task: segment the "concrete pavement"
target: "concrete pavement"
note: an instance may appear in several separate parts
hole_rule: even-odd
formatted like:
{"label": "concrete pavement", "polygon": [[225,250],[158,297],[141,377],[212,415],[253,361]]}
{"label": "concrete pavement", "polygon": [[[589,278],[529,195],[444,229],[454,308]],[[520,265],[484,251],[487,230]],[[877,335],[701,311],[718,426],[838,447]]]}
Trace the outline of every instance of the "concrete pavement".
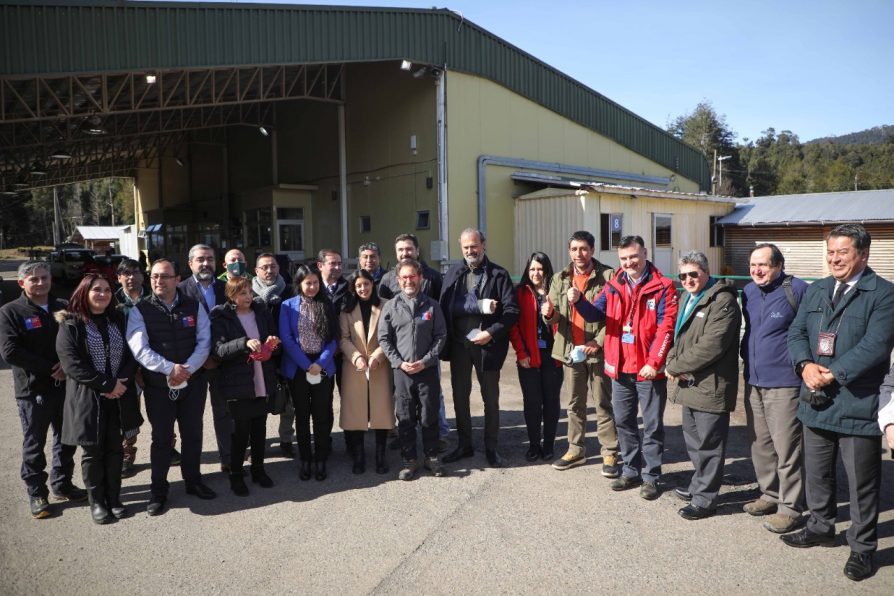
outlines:
{"label": "concrete pavement", "polygon": [[[733,423],[720,514],[704,521],[688,522],[676,515],[681,505],[670,489],[685,484],[691,470],[682,442],[679,407],[668,405],[665,493],[653,503],[638,498],[636,490],[614,494],[601,474],[595,434],[588,439],[589,464],[560,473],[546,463],[528,464],[523,459],[526,437],[512,355],[503,373],[501,452],[509,467],[488,470],[481,445],[482,406],[472,393],[477,456],[448,466],[449,477],[441,479],[424,474],[412,483],[397,481],[399,452],[389,451],[390,474],[353,476],[337,428],[329,480],[300,482],[295,461],[281,458],[275,441],[277,418],[268,418],[268,472],[277,484],[267,491],[250,484],[250,498],[234,497],[219,469],[210,408],[206,408],[203,465],[206,481],[220,496],[211,502],[184,495],[179,470],[171,471],[170,511],[153,519],[145,515],[149,481],[148,459],[150,427],[145,425],[139,439],[139,474],[124,481],[123,499],[135,515],[110,526],[94,526],[84,505],[60,505],[54,518],[32,521],[19,473],[21,436],[8,368],[0,371],[0,469],[0,589],[4,594],[192,594],[535,593],[724,593],[741,594],[894,593],[894,463],[885,455],[878,574],[858,585],[841,574],[849,552],[842,536],[848,522],[840,522],[837,548],[794,550],[761,527],[761,521],[742,512],[741,505],[756,496],[741,405]],[[847,517],[847,493],[842,489],[840,517]],[[449,381],[444,386],[451,417]],[[74,478],[82,486],[79,465]],[[566,443],[557,443],[558,456]]]}

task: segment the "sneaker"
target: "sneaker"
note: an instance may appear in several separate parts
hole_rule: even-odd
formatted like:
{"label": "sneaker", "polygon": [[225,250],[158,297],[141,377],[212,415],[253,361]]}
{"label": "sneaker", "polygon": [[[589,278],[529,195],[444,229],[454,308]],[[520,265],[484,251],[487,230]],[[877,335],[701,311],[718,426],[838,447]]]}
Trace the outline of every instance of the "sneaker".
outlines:
{"label": "sneaker", "polygon": [[417,462],[414,458],[413,460],[404,460],[402,464],[402,468],[399,473],[399,479],[404,481],[408,481],[413,480],[418,469]]}
{"label": "sneaker", "polygon": [[50,506],[48,500],[44,497],[37,496],[39,497],[30,497],[30,506],[31,514],[33,519],[42,519],[51,516]]}
{"label": "sneaker", "polygon": [[806,519],[802,516],[795,517],[784,514],[777,513],[768,516],[763,524],[764,528],[774,533],[783,534],[791,532],[798,528],[805,523]]}
{"label": "sneaker", "polygon": [[560,458],[552,463],[552,467],[557,470],[563,471],[579,465],[583,465],[586,460],[585,456],[582,454],[574,456],[567,452]]}
{"label": "sneaker", "polygon": [[433,476],[438,477],[444,477],[446,474],[440,461],[438,457],[434,456],[435,457],[426,457],[424,464],[424,467],[431,472]]}
{"label": "sneaker", "polygon": [[642,484],[641,480],[637,477],[631,477],[621,476],[610,482],[610,488],[614,491],[622,491],[634,488]]}
{"label": "sneaker", "polygon": [[176,448],[172,448],[172,452],[170,466],[177,466],[181,465],[182,458],[180,452]]}
{"label": "sneaker", "polygon": [[640,489],[639,496],[644,499],[649,501],[657,499],[659,496],[659,492],[656,483],[647,481],[644,481]]}
{"label": "sneaker", "polygon": [[750,515],[755,516],[763,516],[775,514],[777,510],[777,504],[768,501],[761,498],[759,498],[751,502],[747,503],[743,506],[743,510]]}
{"label": "sneaker", "polygon": [[87,491],[78,487],[71,483],[59,490],[58,492],[54,490],[52,494],[53,500],[63,502],[61,501],[78,502],[85,501],[87,498]]}
{"label": "sneaker", "polygon": [[603,456],[603,463],[601,473],[605,478],[617,478],[620,474],[620,467],[617,456],[612,454]]}

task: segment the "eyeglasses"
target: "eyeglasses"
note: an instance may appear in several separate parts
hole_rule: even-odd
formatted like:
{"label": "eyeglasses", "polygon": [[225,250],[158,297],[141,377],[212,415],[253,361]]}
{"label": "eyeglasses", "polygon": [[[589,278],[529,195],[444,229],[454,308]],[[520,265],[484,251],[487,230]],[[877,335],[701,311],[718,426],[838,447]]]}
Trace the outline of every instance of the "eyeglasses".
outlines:
{"label": "eyeglasses", "polygon": [[278,269],[278,265],[274,264],[269,265],[259,266],[256,268],[259,269],[266,271],[277,269]]}
{"label": "eyeglasses", "polygon": [[154,281],[166,281],[172,279],[176,277],[175,275],[170,275],[152,274],[151,276],[150,274],[150,279]]}
{"label": "eyeglasses", "polygon": [[691,279],[697,279],[701,275],[701,271],[691,271],[689,272],[683,272],[678,274],[678,278],[681,282],[686,281],[687,277]]}

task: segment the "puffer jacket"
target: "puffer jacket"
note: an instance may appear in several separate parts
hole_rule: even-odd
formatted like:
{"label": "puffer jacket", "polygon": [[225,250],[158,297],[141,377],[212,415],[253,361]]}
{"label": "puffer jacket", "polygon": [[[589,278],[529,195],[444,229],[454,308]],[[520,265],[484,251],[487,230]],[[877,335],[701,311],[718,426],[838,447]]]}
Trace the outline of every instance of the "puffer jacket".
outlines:
{"label": "puffer jacket", "polygon": [[[666,373],[677,378],[684,373],[690,380],[678,379],[678,383],[671,397],[672,402],[696,410],[715,413],[731,412],[735,410],[739,376],[738,357],[738,341],[742,318],[735,287],[727,280],[717,280],[704,294],[692,309],[683,323],[667,358]],[[686,298],[680,298],[679,317],[683,316]]]}
{"label": "puffer jacket", "polygon": [[[220,362],[217,372],[216,390],[223,400],[256,399],[254,383],[254,362],[248,359],[250,351],[247,345],[248,338],[233,305],[228,303],[216,306],[211,312],[212,344],[212,356]],[[265,305],[261,300],[256,298],[252,303],[261,343],[265,342],[268,336],[276,335],[276,329]],[[276,387],[276,360],[272,358],[262,363],[262,367],[267,394],[271,395]]]}

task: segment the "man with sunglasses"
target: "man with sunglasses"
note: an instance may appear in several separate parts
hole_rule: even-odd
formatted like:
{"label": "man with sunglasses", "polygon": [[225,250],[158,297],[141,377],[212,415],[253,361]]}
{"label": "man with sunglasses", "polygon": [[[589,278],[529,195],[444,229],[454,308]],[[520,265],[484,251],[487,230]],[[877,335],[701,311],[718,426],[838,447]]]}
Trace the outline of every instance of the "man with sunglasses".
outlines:
{"label": "man with sunglasses", "polygon": [[682,426],[685,444],[694,470],[688,489],[676,488],[675,495],[690,503],[677,512],[686,520],[700,520],[714,515],[722,479],[731,411],[735,409],[739,376],[738,343],[742,317],[735,287],[727,281],[711,277],[706,254],[691,250],[679,259],[679,278],[684,290],[680,301],[673,346],[667,358],[666,374],[678,383],[670,401],[682,405]]}
{"label": "man with sunglasses", "polygon": [[153,264],[150,274],[152,295],[138,303],[128,316],[127,343],[142,369],[145,386],[145,408],[152,427],[151,461],[151,499],[147,508],[148,516],[162,515],[166,507],[169,488],[167,477],[171,462],[173,433],[175,422],[179,425],[182,441],[181,470],[187,493],[203,499],[213,499],[217,495],[202,482],[200,467],[203,431],[203,418],[207,386],[204,363],[210,353],[211,335],[209,317],[196,299],[191,298],[178,288],[179,274],[175,263],[166,259],[158,259]]}
{"label": "man with sunglasses", "polygon": [[[605,321],[605,338],[603,347],[605,375],[611,379],[613,412],[624,466],[620,476],[611,482],[610,487],[617,492],[640,486],[639,496],[647,500],[657,499],[659,495],[657,483],[661,473],[664,438],[663,418],[667,395],[667,382],[663,368],[672,343],[678,305],[677,294],[672,281],[664,276],[648,259],[644,241],[640,236],[624,236],[618,246],[620,269],[593,303],[580,299],[581,292],[573,286],[566,291],[568,300],[587,322]],[[637,410],[642,410],[644,433],[640,439]]]}

